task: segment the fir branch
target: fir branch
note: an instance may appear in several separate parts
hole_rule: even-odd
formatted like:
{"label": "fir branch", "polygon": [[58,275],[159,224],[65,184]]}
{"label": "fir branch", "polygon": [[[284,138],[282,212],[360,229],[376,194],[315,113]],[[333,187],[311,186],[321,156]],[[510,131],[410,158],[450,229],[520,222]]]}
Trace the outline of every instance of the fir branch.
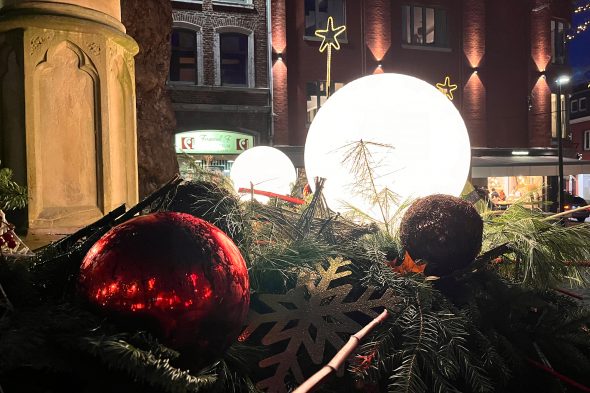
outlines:
{"label": "fir branch", "polygon": [[0,168],[0,210],[13,210],[23,208],[27,205],[27,189],[19,185],[12,180],[12,171],[8,168]]}
{"label": "fir branch", "polygon": [[132,345],[124,339],[124,336],[80,337],[78,344],[81,349],[98,358],[110,368],[123,371],[129,375],[135,380],[144,382],[164,392],[171,393],[200,392],[214,384],[217,379],[216,375],[210,374],[195,376],[186,371],[180,370],[170,365],[170,360],[164,357],[160,357],[150,351],[144,351]]}
{"label": "fir branch", "polygon": [[559,285],[566,281],[573,285],[582,285],[586,283],[586,277],[582,274],[583,270],[579,267],[566,263],[590,259],[590,250],[587,246],[590,242],[590,225],[584,224],[567,227],[563,227],[557,223],[552,223],[544,219],[542,215],[531,211],[518,204],[508,209],[504,215],[489,218],[485,221],[484,230],[484,238],[482,251],[489,251],[507,244],[510,250],[507,261],[513,261],[511,270],[504,266],[504,271],[509,273],[508,279],[530,287],[545,288]]}
{"label": "fir branch", "polygon": [[390,392],[399,392],[408,393],[413,392],[417,393],[426,391],[426,387],[425,383],[421,377],[417,362],[418,351],[423,351],[429,349],[425,346],[423,349],[422,345],[427,339],[425,336],[424,318],[422,312],[419,296],[416,296],[417,306],[411,305],[401,312],[400,319],[403,327],[410,328],[404,334],[406,341],[405,346],[410,346],[412,347],[401,352],[402,359],[401,364],[395,369],[390,377],[391,382],[389,386]]}
{"label": "fir branch", "polygon": [[[247,262],[250,256],[251,243],[252,237],[249,219],[233,189],[227,189],[222,181],[192,180],[194,181],[185,181],[170,190],[162,206],[163,210],[187,213],[205,220],[215,225],[230,237],[242,252]],[[202,173],[203,179],[207,177]]]}
{"label": "fir branch", "polygon": [[[450,392],[454,391],[489,392],[494,390],[494,384],[490,378],[491,371],[503,363],[495,358],[488,359],[487,367],[483,357],[487,353],[489,342],[472,321],[469,314],[456,310],[442,294],[432,288],[423,276],[414,274],[400,275],[384,264],[377,264],[370,267],[364,281],[365,285],[381,285],[385,288],[394,288],[401,299],[405,299],[405,303],[391,313],[397,317],[392,320],[387,329],[380,332],[373,341],[362,348],[360,358],[365,359],[374,357],[379,365],[379,374],[389,375],[391,392],[412,392],[431,391]],[[365,364],[364,370],[357,367],[359,376],[371,376]]]}
{"label": "fir branch", "polygon": [[275,243],[258,247],[253,259],[249,272],[251,284],[251,288],[257,291],[268,292],[273,293],[280,289],[285,290],[289,282],[294,283],[298,275],[304,272],[308,272],[313,271],[316,263],[329,257],[336,257],[340,254],[338,248],[325,242],[321,239],[317,239],[309,237],[298,241]]}
{"label": "fir branch", "polygon": [[228,348],[223,359],[220,363],[219,381],[217,385],[223,385],[223,392],[235,392],[260,393],[253,382],[251,376],[256,373],[253,368],[258,362],[259,358],[265,353],[261,348],[249,346],[238,342]]}

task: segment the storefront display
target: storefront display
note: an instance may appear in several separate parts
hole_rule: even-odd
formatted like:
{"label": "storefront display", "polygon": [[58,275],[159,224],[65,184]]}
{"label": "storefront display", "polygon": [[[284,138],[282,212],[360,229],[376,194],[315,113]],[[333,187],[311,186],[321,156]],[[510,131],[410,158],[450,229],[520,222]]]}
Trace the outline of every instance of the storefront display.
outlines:
{"label": "storefront display", "polygon": [[540,205],[545,197],[544,185],[546,184],[546,177],[542,176],[508,176],[506,177],[489,177],[487,180],[487,186],[490,200],[494,203],[500,205],[508,205],[517,201],[528,202],[541,206]]}
{"label": "storefront display", "polygon": [[187,179],[191,179],[198,168],[205,168],[218,171],[226,175],[228,175],[235,160],[239,154],[254,146],[254,137],[248,134],[222,130],[195,130],[175,134],[175,148],[179,165],[180,175]]}

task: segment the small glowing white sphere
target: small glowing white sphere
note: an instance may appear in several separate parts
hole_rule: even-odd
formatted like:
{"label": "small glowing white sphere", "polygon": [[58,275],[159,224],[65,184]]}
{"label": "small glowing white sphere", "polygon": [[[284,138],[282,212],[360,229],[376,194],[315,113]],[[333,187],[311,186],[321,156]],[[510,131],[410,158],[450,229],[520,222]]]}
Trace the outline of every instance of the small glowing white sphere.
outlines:
{"label": "small glowing white sphere", "polygon": [[[306,173],[310,185],[315,189],[315,177],[325,178],[324,195],[330,208],[343,213],[353,207],[379,221],[390,219],[401,203],[410,199],[438,193],[458,196],[463,188],[470,168],[470,145],[467,130],[459,113],[450,100],[433,86],[419,79],[406,75],[386,73],[363,77],[347,84],[328,99],[312,122],[307,137],[304,156]],[[381,193],[386,189],[395,194],[398,201],[386,207],[387,213],[375,203],[374,190]],[[361,140],[364,147],[364,155],[359,151]]]}
{"label": "small glowing white sphere", "polygon": [[[294,166],[290,159],[281,151],[275,148],[264,146],[259,146],[247,150],[239,155],[232,166],[230,173],[230,177],[237,192],[241,188],[249,190],[252,188],[257,191],[268,192],[281,195],[286,195],[290,194],[292,185],[296,182],[296,171]],[[267,196],[254,194],[254,198],[260,202],[265,203],[270,199]],[[242,199],[250,199],[251,195],[249,192],[241,192]]]}

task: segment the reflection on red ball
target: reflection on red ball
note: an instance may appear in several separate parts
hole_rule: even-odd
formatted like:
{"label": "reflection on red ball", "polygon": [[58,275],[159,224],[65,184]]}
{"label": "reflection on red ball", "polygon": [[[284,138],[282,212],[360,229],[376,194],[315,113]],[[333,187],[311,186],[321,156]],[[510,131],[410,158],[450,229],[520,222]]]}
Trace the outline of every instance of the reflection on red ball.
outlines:
{"label": "reflection on red ball", "polygon": [[104,235],[90,250],[82,263],[79,281],[80,291],[86,299],[100,308],[114,315],[144,323],[167,345],[178,350],[188,349],[200,358],[219,356],[236,338],[247,315],[249,304],[249,279],[245,262],[239,250],[228,236],[212,224],[188,214],[165,212],[136,217],[114,228]]}

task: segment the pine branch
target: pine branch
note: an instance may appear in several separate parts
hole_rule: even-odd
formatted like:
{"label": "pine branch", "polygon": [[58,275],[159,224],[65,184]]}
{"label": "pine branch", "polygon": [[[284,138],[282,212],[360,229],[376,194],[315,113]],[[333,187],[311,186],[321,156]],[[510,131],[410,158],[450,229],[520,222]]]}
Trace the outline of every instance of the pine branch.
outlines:
{"label": "pine branch", "polygon": [[27,191],[25,187],[22,187],[15,182],[11,180],[12,176],[12,171],[7,168],[0,168],[0,210],[13,210],[23,208],[27,205]]}
{"label": "pine branch", "polygon": [[[399,392],[436,391],[445,392],[457,391],[488,392],[493,391],[495,385],[489,377],[494,369],[499,369],[502,363],[495,358],[488,359],[487,367],[483,356],[489,352],[489,342],[472,321],[470,314],[457,311],[442,294],[432,288],[423,276],[411,274],[400,275],[384,264],[376,265],[370,267],[363,283],[378,283],[385,288],[394,288],[405,304],[393,311],[394,319],[388,324],[387,329],[378,333],[373,341],[363,347],[359,356],[361,360],[374,359],[379,368],[378,379],[380,374],[389,375],[390,391]],[[369,371],[374,367],[369,364],[359,367],[358,360],[352,367],[361,378],[370,376]]]}
{"label": "pine branch", "polygon": [[575,285],[581,285],[586,283],[586,279],[581,268],[567,263],[590,259],[590,250],[587,246],[590,242],[590,225],[584,224],[569,227],[565,227],[548,221],[541,215],[533,212],[517,204],[508,209],[502,216],[490,217],[485,221],[484,230],[484,240],[482,250],[500,256],[494,250],[503,250],[502,254],[507,256],[508,265],[504,266],[502,270],[512,275],[506,277],[513,281],[532,287],[544,288],[561,285],[565,280]]}
{"label": "pine branch", "polygon": [[265,351],[258,347],[254,347],[243,344],[239,342],[236,342],[226,350],[225,355],[221,362],[221,371],[219,374],[220,381],[224,388],[223,392],[237,392],[260,393],[253,382],[252,377],[255,373],[255,366],[260,358],[265,355]]}
{"label": "pine branch", "polygon": [[416,296],[417,307],[412,306],[408,307],[402,313],[400,319],[404,320],[406,326],[410,328],[406,336],[408,340],[408,344],[414,347],[402,353],[403,359],[401,364],[390,378],[392,381],[389,386],[390,391],[407,393],[412,392],[424,392],[426,388],[425,384],[421,377],[417,364],[417,352],[423,350],[422,343],[425,338],[424,332],[425,328],[421,305],[419,296]]}
{"label": "pine branch", "polygon": [[150,351],[144,351],[132,345],[120,336],[113,336],[103,337],[83,337],[78,340],[78,344],[81,349],[100,359],[106,365],[110,368],[123,371],[135,380],[144,382],[167,393],[200,392],[216,383],[217,376],[212,374],[195,376],[171,366],[168,358],[158,356]]}

